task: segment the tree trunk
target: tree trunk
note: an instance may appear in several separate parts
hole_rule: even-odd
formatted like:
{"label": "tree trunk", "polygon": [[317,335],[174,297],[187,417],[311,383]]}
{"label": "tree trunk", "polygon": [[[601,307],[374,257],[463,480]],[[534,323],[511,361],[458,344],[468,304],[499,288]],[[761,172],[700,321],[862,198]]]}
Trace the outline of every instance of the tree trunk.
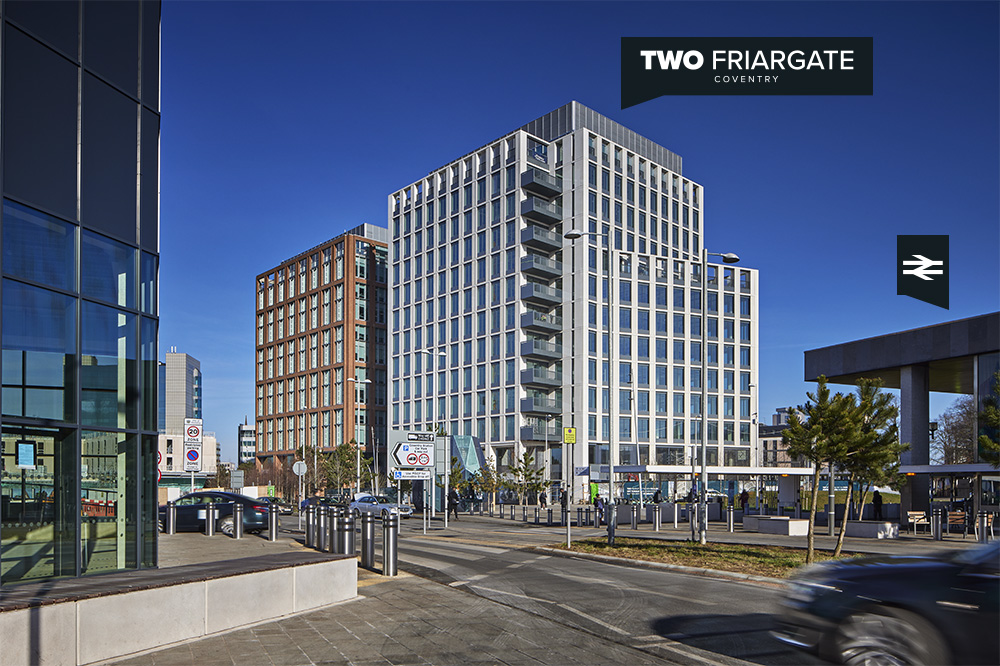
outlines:
{"label": "tree trunk", "polygon": [[[840,529],[836,546],[833,555],[834,558],[839,558],[842,550],[843,544],[845,538],[848,521],[848,510],[850,506],[852,498],[854,481],[854,474],[849,475],[849,485],[845,503],[845,514]],[[834,508],[834,516],[835,514],[835,506]]]}
{"label": "tree trunk", "polygon": [[815,523],[819,493],[819,482],[821,470],[820,461],[815,461],[816,466],[814,472],[809,521],[809,526],[807,540],[807,556],[806,563],[809,564],[813,563],[814,557],[815,529]]}

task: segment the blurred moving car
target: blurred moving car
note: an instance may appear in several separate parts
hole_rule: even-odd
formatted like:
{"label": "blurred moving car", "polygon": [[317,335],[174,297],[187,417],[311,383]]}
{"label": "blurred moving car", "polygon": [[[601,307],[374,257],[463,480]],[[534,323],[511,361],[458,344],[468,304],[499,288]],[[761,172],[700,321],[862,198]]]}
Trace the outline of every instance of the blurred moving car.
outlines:
{"label": "blurred moving car", "polygon": [[[259,533],[267,528],[267,517],[270,505],[257,499],[235,493],[219,491],[199,491],[182,496],[176,501],[176,531],[204,531],[208,504],[212,503],[216,504],[217,516],[216,530],[230,537],[234,531],[233,508],[237,502],[243,505],[243,527],[245,533]],[[167,506],[162,504],[159,508],[159,526],[161,531],[165,531],[167,518]]]}
{"label": "blurred moving car", "polygon": [[310,506],[333,506],[338,504],[334,499],[322,496],[311,496],[302,500],[299,507],[301,512]]}
{"label": "blurred moving car", "polygon": [[883,556],[831,561],[803,568],[790,579],[777,630],[771,632],[779,641],[817,654],[824,659],[846,664],[906,664],[913,665],[968,664],[1000,664],[1000,542],[995,541],[966,551],[918,556]]}
{"label": "blurred moving car", "polygon": [[277,507],[277,509],[281,515],[289,515],[293,513],[294,509],[294,505],[282,499],[269,497],[258,497],[258,501],[269,504],[271,506]]}
{"label": "blurred moving car", "polygon": [[391,513],[395,513],[402,517],[407,518],[412,515],[412,507],[404,504],[402,505],[391,502],[386,496],[377,496],[363,493],[356,495],[355,500],[350,503],[349,508],[356,518],[363,513],[368,513],[385,519]]}

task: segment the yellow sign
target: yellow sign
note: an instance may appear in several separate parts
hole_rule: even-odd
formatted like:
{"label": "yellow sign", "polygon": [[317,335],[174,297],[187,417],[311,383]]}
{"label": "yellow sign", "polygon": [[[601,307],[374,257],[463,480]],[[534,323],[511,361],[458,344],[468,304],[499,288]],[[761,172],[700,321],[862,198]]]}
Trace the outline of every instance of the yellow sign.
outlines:
{"label": "yellow sign", "polygon": [[564,433],[563,442],[567,444],[576,444],[576,429],[573,427],[564,427]]}

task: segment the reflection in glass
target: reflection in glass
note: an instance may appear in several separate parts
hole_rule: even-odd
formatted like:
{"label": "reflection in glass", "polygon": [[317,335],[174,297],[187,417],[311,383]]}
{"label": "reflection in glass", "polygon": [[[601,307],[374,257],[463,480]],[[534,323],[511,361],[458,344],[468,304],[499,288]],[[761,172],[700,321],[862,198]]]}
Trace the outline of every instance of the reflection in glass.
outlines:
{"label": "reflection in glass", "polygon": [[157,264],[158,258],[154,255],[142,251],[140,258],[140,308],[143,313],[153,315],[157,315]]}
{"label": "reflection in glass", "polygon": [[[2,546],[0,557],[0,584],[44,578],[76,575],[76,471],[74,431],[65,429],[33,428],[5,425],[3,432],[2,495],[0,499],[0,539]],[[26,457],[18,458],[17,447],[29,447],[34,453],[33,465],[27,465]]]}
{"label": "reflection in glass", "polygon": [[81,233],[81,292],[85,296],[129,308],[135,308],[135,295],[136,249],[83,229]]}
{"label": "reflection in glass", "polygon": [[143,317],[141,321],[140,341],[141,373],[141,398],[142,430],[158,431],[158,395],[157,332],[157,320]]}
{"label": "reflection in glass", "polygon": [[89,425],[124,428],[136,428],[138,400],[136,352],[136,316],[104,306],[85,302],[82,305],[81,422]]}
{"label": "reflection in glass", "polygon": [[3,204],[3,268],[5,274],[41,283],[50,286],[70,291],[75,290],[75,226],[13,202],[5,200]]}
{"label": "reflection in glass", "polygon": [[9,280],[4,280],[2,291],[3,311],[2,353],[3,415],[41,418],[62,421],[75,421],[74,379],[76,326],[75,299],[43,289],[32,287]]}
{"label": "reflection in glass", "polygon": [[136,480],[138,477],[136,436],[122,433],[91,431],[81,431],[81,572],[89,573],[137,567],[137,549],[136,538],[138,497]]}
{"label": "reflection in glass", "polygon": [[158,472],[157,467],[158,439],[156,435],[142,435],[142,480],[141,517],[143,526],[141,563],[143,567],[157,567],[158,520]]}

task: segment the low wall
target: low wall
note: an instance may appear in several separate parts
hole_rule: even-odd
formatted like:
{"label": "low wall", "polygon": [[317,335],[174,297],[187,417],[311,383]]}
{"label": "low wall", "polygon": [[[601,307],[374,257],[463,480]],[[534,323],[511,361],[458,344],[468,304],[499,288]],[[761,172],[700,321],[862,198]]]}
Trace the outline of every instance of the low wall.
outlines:
{"label": "low wall", "polygon": [[344,557],[327,561],[161,586],[136,591],[115,593],[0,612],[0,634],[3,638],[0,666],[91,664],[214,634],[319,608],[357,596],[357,559]]}
{"label": "low wall", "polygon": [[808,520],[773,516],[754,516],[743,516],[743,531],[755,531],[760,533],[796,536],[803,536],[808,534]]}
{"label": "low wall", "polygon": [[848,521],[846,529],[846,536],[853,537],[885,539],[896,539],[899,535],[899,527],[898,523],[882,521]]}

